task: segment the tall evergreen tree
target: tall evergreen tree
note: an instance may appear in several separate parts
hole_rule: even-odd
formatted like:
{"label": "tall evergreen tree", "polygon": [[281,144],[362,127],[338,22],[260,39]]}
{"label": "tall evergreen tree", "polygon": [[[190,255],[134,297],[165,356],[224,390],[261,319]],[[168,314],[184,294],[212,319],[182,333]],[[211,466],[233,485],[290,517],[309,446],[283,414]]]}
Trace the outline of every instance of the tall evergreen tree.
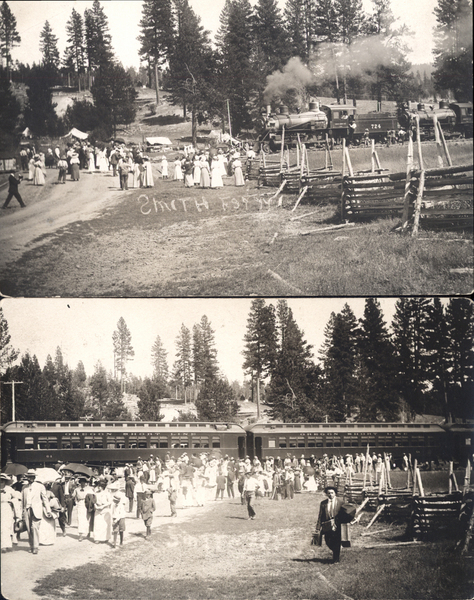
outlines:
{"label": "tall evergreen tree", "polygon": [[[149,85],[151,85],[152,77],[152,73],[157,73],[159,68],[165,63],[169,56],[173,43],[174,32],[173,27],[173,17],[171,0],[144,0],[142,7],[142,18],[139,23],[141,31],[139,38],[140,46],[139,53],[141,60],[145,62],[147,67]],[[155,76],[155,86],[157,97],[157,102],[159,102],[159,82]]]}
{"label": "tall evergreen tree", "polygon": [[3,149],[2,144],[11,145],[11,137],[13,136],[18,125],[18,118],[22,112],[20,103],[13,93],[7,70],[0,67],[0,113],[3,117],[0,121],[0,149]]}
{"label": "tall evergreen tree", "polygon": [[239,408],[235,398],[233,390],[226,380],[219,378],[206,380],[200,391],[196,402],[196,406],[199,420],[212,422],[221,421],[234,421]]}
{"label": "tall evergreen tree", "polygon": [[98,114],[103,124],[111,134],[116,138],[116,129],[118,124],[128,124],[134,121],[136,112],[135,100],[137,96],[137,92],[129,76],[121,65],[110,64],[102,67],[99,73],[96,77],[92,86],[91,91]]}
{"label": "tall evergreen tree", "polygon": [[191,339],[191,334],[188,328],[183,323],[176,339],[176,360],[173,369],[173,379],[176,385],[182,387],[184,398],[186,401],[186,390],[192,385],[192,362]]}
{"label": "tall evergreen tree", "polygon": [[92,413],[95,420],[100,420],[104,418],[107,403],[109,399],[109,393],[107,375],[106,370],[99,360],[94,367],[94,372],[90,379],[90,392]]}
{"label": "tall evergreen tree", "polygon": [[138,413],[139,420],[150,421],[161,421],[164,415],[160,412],[161,400],[166,394],[166,387],[162,379],[155,379],[145,378],[142,384],[137,391],[139,399],[137,403]]}
{"label": "tall evergreen tree", "polygon": [[109,31],[108,20],[103,8],[98,0],[94,0],[92,9],[86,9],[84,15],[86,53],[88,62],[88,66],[91,71],[104,68],[114,61],[114,55]]}
{"label": "tall evergreen tree", "polygon": [[117,330],[112,334],[114,358],[114,372],[118,375],[122,391],[124,388],[124,379],[127,372],[127,363],[132,359],[135,354],[131,342],[131,334],[122,316],[117,323]]}
{"label": "tall evergreen tree", "polygon": [[426,324],[429,317],[429,300],[422,298],[399,298],[395,306],[395,313],[392,324],[393,336],[393,343],[396,353],[396,377],[400,394],[404,401],[410,418],[425,411],[425,393],[427,385],[426,369],[427,365],[426,338]]}
{"label": "tall evergreen tree", "polygon": [[158,334],[152,348],[152,355],[153,377],[156,380],[160,380],[165,383],[167,382],[169,376],[169,372],[167,360],[167,352],[164,347],[159,335]]}
{"label": "tall evergreen tree", "polygon": [[323,395],[327,407],[329,421],[345,421],[358,408],[357,387],[357,320],[347,302],[339,314],[332,313],[325,331],[326,342],[321,353],[323,361],[324,377]]}
{"label": "tall evergreen tree", "polygon": [[21,38],[17,30],[17,22],[15,17],[6,1],[3,1],[0,7],[0,52],[3,59],[5,59],[6,70],[9,74],[11,61],[12,60],[11,53],[12,48],[21,44]]}
{"label": "tall evergreen tree", "polygon": [[0,305],[0,376],[4,374],[8,368],[12,366],[12,365],[18,357],[19,351],[14,349],[11,343],[11,337],[9,330],[8,323],[4,316],[2,307]]}
{"label": "tall evergreen tree", "polygon": [[434,11],[438,23],[435,31],[434,68],[433,76],[436,89],[443,94],[450,90],[458,102],[471,101],[473,97],[471,76],[466,77],[466,73],[472,75],[473,63],[472,0],[438,0],[438,5]]}
{"label": "tall evergreen tree", "polygon": [[312,51],[316,29],[316,4],[315,0],[287,0],[285,5],[284,14],[284,26],[287,34],[292,56],[298,56],[305,62],[307,62]]}
{"label": "tall evergreen tree", "polygon": [[26,79],[27,86],[27,103],[24,112],[25,123],[35,135],[40,136],[48,135],[53,136],[60,134],[60,124],[59,119],[55,111],[56,104],[52,100],[52,89],[56,83],[57,79],[57,72],[50,67],[42,66],[34,66],[30,72]]}
{"label": "tall evergreen tree", "polygon": [[58,38],[54,34],[48,21],[45,21],[44,27],[40,34],[40,49],[43,56],[42,62],[44,66],[50,67],[54,70],[59,70],[60,58],[58,47]]}
{"label": "tall evergreen tree", "polygon": [[[31,356],[27,351],[21,358],[20,364],[9,370],[10,375],[10,380],[21,381],[23,383],[15,388],[16,410],[16,420],[22,421],[33,420],[41,420],[56,419],[57,413],[51,413],[50,410],[48,395],[48,385],[46,381],[36,355]],[[7,403],[9,410],[7,420],[11,420],[11,403]]]}
{"label": "tall evergreen tree", "polygon": [[368,298],[365,302],[364,317],[360,319],[359,338],[358,344],[360,365],[359,386],[359,395],[361,404],[359,421],[366,421],[386,420],[391,421],[397,419],[399,411],[399,401],[395,384],[394,351],[379,302],[374,298]]}
{"label": "tall evergreen tree", "polygon": [[279,336],[279,345],[277,362],[271,373],[271,380],[266,397],[266,402],[270,407],[270,413],[273,418],[287,422],[306,421],[309,417],[312,392],[310,376],[313,368],[311,347],[303,338],[303,333],[298,326],[288,305],[286,300],[279,300],[277,304],[277,325]]}
{"label": "tall evergreen tree", "polygon": [[257,415],[260,416],[260,381],[271,373],[276,364],[277,356],[277,338],[275,314],[273,305],[266,306],[263,299],[259,298],[252,300],[250,312],[247,322],[247,330],[244,338],[245,344],[245,348],[243,352],[244,359],[243,368],[245,372],[249,374],[256,383]]}
{"label": "tall evergreen tree", "polygon": [[86,60],[84,44],[84,21],[82,16],[73,7],[70,19],[66,24],[66,30],[67,38],[63,61],[64,65],[66,69],[74,72],[77,76],[77,81],[79,92],[81,89],[81,75],[85,70],[85,62]]}
{"label": "tall evergreen tree", "polygon": [[217,359],[217,351],[215,347],[215,333],[207,316],[203,314],[199,325],[202,336],[202,363],[204,381],[210,381],[217,378],[219,373],[219,369]]}

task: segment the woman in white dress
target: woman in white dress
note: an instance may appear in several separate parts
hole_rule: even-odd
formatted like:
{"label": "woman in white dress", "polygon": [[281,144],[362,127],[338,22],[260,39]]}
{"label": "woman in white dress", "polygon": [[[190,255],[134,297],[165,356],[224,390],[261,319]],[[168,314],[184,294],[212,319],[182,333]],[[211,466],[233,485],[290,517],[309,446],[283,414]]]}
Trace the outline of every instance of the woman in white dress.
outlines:
{"label": "woman in white dress", "polygon": [[107,150],[103,149],[99,151],[98,156],[98,168],[101,173],[108,172],[109,167],[108,160],[108,159],[106,155],[106,151]]}
{"label": "woman in white dress", "polygon": [[45,483],[46,495],[49,506],[51,517],[49,518],[45,515],[45,511],[43,510],[42,522],[39,531],[39,545],[54,545],[56,538],[56,520],[59,515],[60,507],[58,499],[56,498],[51,490],[51,483]]}
{"label": "woman in white dress", "polygon": [[169,175],[168,170],[168,163],[167,159],[165,155],[163,155],[161,163],[161,177],[164,179],[168,179]]}
{"label": "woman in white dress", "polygon": [[134,188],[140,188],[141,186],[141,179],[142,173],[141,169],[142,165],[142,159],[137,157],[136,161],[133,163],[132,174],[132,182],[131,187]]}
{"label": "woman in white dress", "polygon": [[28,181],[33,181],[34,177],[35,167],[35,159],[33,156],[28,162],[28,169],[29,167],[28,174]]}
{"label": "woman in white dress", "polygon": [[13,488],[9,485],[11,481],[8,475],[1,473],[0,478],[1,506],[1,511],[0,515],[1,519],[1,540],[0,544],[2,553],[6,552],[11,550],[13,545],[14,527],[14,523],[16,519],[15,500],[15,494]]}
{"label": "woman in white dress", "polygon": [[43,164],[39,155],[35,155],[34,160],[34,169],[33,184],[36,185],[41,186],[45,184],[45,178],[43,170],[44,164]]}
{"label": "woman in white dress", "polygon": [[213,156],[211,164],[211,188],[215,189],[223,187],[223,183],[221,171],[221,162],[217,156]]}
{"label": "woman in white dress", "polygon": [[95,516],[94,521],[94,535],[95,543],[106,542],[110,539],[112,531],[112,523],[111,514],[112,496],[106,488],[107,486],[107,481],[100,481],[98,489],[96,493]]}
{"label": "woman in white dress", "polygon": [[86,494],[92,493],[92,489],[87,484],[87,479],[84,477],[79,477],[79,487],[76,487],[73,492],[73,498],[77,508],[78,526],[79,542],[83,541],[83,539],[89,532],[89,528],[90,514],[87,509],[85,502]]}
{"label": "woman in white dress", "polygon": [[203,155],[200,161],[201,183],[201,187],[205,189],[209,188],[211,184],[210,177],[209,163],[205,155]]}
{"label": "woman in white dress", "polygon": [[90,173],[94,173],[96,169],[95,164],[95,156],[93,148],[90,146],[88,146],[88,169]]}
{"label": "woman in white dress", "polygon": [[181,160],[178,156],[174,162],[174,180],[181,181],[185,178],[184,177],[182,170],[182,165]]}
{"label": "woman in white dress", "polygon": [[193,177],[195,187],[200,185],[201,177],[201,166],[200,157],[197,155],[195,155],[193,163]]}
{"label": "woman in white dress", "polygon": [[242,170],[242,164],[240,160],[240,158],[236,158],[233,162],[234,178],[235,182],[235,186],[243,186],[246,184],[245,183]]}
{"label": "woman in white dress", "polygon": [[143,173],[143,185],[145,188],[149,188],[154,186],[154,182],[152,170],[152,165],[148,156],[144,156]]}

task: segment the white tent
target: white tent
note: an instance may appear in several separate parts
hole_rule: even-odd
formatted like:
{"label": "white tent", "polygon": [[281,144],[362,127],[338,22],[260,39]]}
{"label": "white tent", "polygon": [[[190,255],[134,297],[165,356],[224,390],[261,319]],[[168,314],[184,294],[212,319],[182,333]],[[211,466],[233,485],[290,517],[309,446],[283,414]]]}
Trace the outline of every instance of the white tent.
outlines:
{"label": "white tent", "polygon": [[75,128],[72,128],[69,133],[62,137],[70,137],[72,136],[82,140],[84,140],[88,138],[88,134],[84,133],[79,130]]}
{"label": "white tent", "polygon": [[164,137],[149,137],[145,138],[148,145],[152,146],[156,145],[165,146],[172,146],[172,142],[168,138]]}
{"label": "white tent", "polygon": [[22,131],[22,136],[25,137],[31,138],[33,137],[31,132],[29,128],[27,126],[23,132]]}

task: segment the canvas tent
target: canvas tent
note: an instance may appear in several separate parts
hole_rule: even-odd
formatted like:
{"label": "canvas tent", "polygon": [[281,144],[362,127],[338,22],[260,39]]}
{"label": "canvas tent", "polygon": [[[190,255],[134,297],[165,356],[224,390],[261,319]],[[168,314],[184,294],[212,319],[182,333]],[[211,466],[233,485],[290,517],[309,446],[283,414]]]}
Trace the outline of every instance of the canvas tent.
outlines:
{"label": "canvas tent", "polygon": [[22,136],[24,137],[31,138],[33,137],[31,132],[29,128],[27,126],[23,132],[22,131]]}
{"label": "canvas tent", "polygon": [[148,137],[147,136],[146,141],[149,146],[172,146],[172,142],[166,137]]}
{"label": "canvas tent", "polygon": [[76,128],[72,128],[69,133],[62,137],[75,137],[81,140],[84,140],[88,138],[88,134],[84,133],[77,129]]}

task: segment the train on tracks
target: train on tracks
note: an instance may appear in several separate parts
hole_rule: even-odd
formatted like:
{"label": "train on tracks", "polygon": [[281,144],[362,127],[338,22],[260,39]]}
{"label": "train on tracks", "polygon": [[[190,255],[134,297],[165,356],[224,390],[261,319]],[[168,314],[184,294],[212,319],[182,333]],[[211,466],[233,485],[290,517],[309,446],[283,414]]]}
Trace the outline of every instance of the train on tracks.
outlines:
{"label": "train on tracks", "polygon": [[378,143],[384,142],[391,132],[407,131],[414,128],[417,116],[420,121],[422,139],[434,138],[434,126],[433,115],[436,115],[444,131],[448,134],[453,134],[464,137],[472,137],[473,124],[472,103],[452,103],[440,102],[438,108],[418,104],[416,109],[411,109],[407,103],[400,112],[377,112],[359,113],[356,106],[345,104],[337,104],[325,105],[318,102],[309,102],[309,109],[302,112],[290,113],[287,106],[281,105],[274,112],[269,104],[262,118],[259,139],[265,152],[278,150],[278,143],[292,144],[299,138],[302,143],[317,143],[325,140],[327,135],[329,139],[337,140],[345,138],[349,142],[357,146],[364,138],[373,139]]}
{"label": "train on tracks", "polygon": [[421,461],[441,459],[463,462],[471,455],[474,442],[474,425],[446,425],[410,423],[269,423],[251,425],[245,428],[233,423],[181,422],[49,421],[8,422],[1,430],[2,467],[9,461],[29,466],[49,465],[59,462],[81,462],[96,465],[119,465],[152,455],[163,459],[168,455],[177,458],[185,452],[198,455],[203,452],[242,458],[246,456],[262,458],[271,456],[283,458],[289,455],[321,458],[325,454],[331,456],[366,452],[391,453],[396,462],[406,453]]}

